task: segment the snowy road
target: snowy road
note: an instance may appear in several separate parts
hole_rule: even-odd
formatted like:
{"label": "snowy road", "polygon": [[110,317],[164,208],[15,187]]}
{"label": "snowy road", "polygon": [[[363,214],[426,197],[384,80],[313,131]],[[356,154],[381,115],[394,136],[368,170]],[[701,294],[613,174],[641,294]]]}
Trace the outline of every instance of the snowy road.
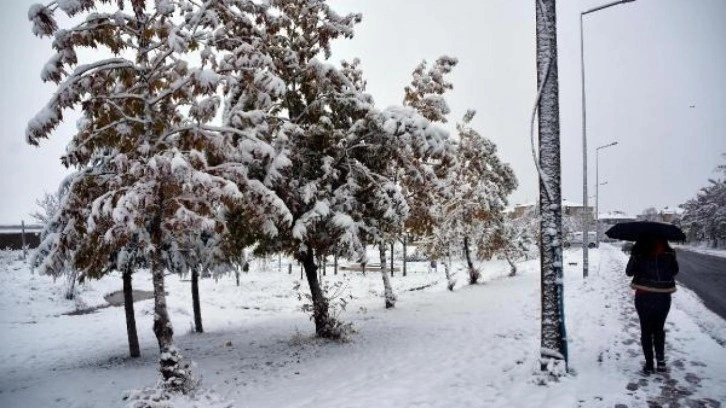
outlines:
{"label": "snowy road", "polygon": [[[672,373],[643,379],[637,372],[641,364],[637,320],[632,304],[632,294],[622,270],[627,259],[619,250],[605,245],[592,253],[592,274],[584,281],[577,266],[568,266],[565,272],[566,312],[572,375],[545,386],[537,385],[539,292],[538,260],[523,263],[520,276],[506,278],[507,264],[494,262],[483,265],[486,284],[460,287],[453,293],[446,291],[444,280],[424,291],[406,291],[401,288],[420,286],[409,279],[435,279],[428,275],[393,279],[400,300],[394,311],[382,308],[380,275],[355,276],[349,285],[359,296],[343,318],[353,322],[358,332],[349,343],[326,343],[311,338],[312,324],[288,302],[289,275],[247,274],[243,297],[236,288],[207,283],[203,299],[209,333],[192,335],[185,330],[187,297],[175,298],[180,282],[170,281],[171,306],[177,330],[179,347],[196,362],[195,372],[203,376],[204,384],[238,407],[352,408],[357,407],[605,407],[692,406],[715,407],[726,401],[726,362],[723,358],[726,323],[705,308],[687,289],[677,291],[668,324],[667,354]],[[0,350],[0,407],[123,407],[123,390],[154,384],[156,370],[154,339],[147,334],[150,321],[147,308],[139,308],[143,350],[141,360],[126,360],[122,327],[122,308],[110,308],[87,316],[44,318],[39,314],[30,326],[21,324],[28,305],[9,303],[0,296],[0,305],[7,319],[0,321],[5,347]],[[565,254],[566,261],[577,261],[582,253],[572,250]],[[64,339],[58,340],[63,328],[69,331]],[[35,293],[43,288],[34,280]]]}
{"label": "snowy road", "polygon": [[679,250],[677,254],[680,268],[680,272],[676,278],[681,283],[698,294],[708,308],[726,320],[726,275],[726,258],[684,250]]}

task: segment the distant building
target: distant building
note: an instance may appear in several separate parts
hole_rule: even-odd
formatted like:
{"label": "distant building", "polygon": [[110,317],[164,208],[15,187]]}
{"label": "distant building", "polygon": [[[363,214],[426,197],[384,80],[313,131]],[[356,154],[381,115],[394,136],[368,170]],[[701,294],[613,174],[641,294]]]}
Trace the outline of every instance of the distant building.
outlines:
{"label": "distant building", "polygon": [[534,214],[535,208],[535,204],[518,204],[511,208],[504,211],[511,217],[515,219],[524,217],[529,214]]}
{"label": "distant building", "polygon": [[[584,204],[563,199],[562,202],[562,216],[580,220],[581,220],[585,212],[590,220],[594,220],[594,214],[593,207],[589,206],[585,209]],[[538,203],[527,203],[523,204],[516,204],[510,213],[513,218],[519,218],[529,213],[536,214],[538,213],[537,209]]]}
{"label": "distant building", "polygon": [[0,226],[0,250],[18,250],[23,249],[23,242],[27,248],[35,248],[39,246],[40,242],[40,237],[43,227],[38,225],[25,225],[24,227],[21,225],[11,225],[7,226]]}
{"label": "distant building", "polygon": [[667,206],[661,209],[657,209],[652,207],[647,209],[642,213],[637,216],[637,220],[642,220],[655,221],[669,223],[677,223],[679,220],[683,210],[679,208],[669,208]]}
{"label": "distant building", "polygon": [[588,220],[594,220],[594,212],[593,207],[589,206],[585,207],[582,203],[570,201],[564,198],[562,202],[563,212],[563,216],[568,216],[580,220],[586,215]]}
{"label": "distant building", "polygon": [[679,220],[683,210],[679,208],[670,208],[666,207],[660,211],[660,214],[663,222],[671,223],[675,223]]}

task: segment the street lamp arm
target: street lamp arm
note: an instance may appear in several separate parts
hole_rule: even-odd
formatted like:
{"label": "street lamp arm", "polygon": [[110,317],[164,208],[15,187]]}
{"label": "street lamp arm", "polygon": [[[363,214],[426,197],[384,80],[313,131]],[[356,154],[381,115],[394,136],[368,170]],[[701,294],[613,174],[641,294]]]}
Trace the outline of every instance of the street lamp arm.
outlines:
{"label": "street lamp arm", "polygon": [[613,6],[636,1],[634,0],[619,0],[613,2],[602,5],[585,11],[580,13],[582,16],[608,8]]}
{"label": "street lamp arm", "polygon": [[598,151],[602,149],[614,146],[618,144],[618,143],[616,140],[615,142],[609,143],[610,144],[600,146],[596,148],[596,151]]}

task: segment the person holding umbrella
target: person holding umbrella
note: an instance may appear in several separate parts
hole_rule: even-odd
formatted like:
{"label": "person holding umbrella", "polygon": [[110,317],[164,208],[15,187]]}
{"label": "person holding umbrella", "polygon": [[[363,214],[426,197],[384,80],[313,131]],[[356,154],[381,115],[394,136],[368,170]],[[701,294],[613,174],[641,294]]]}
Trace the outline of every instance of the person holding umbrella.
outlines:
{"label": "person holding umbrella", "polygon": [[650,222],[632,222],[615,225],[605,233],[608,237],[635,241],[626,269],[626,275],[633,277],[631,286],[635,291],[635,307],[640,321],[641,335],[641,343],[645,360],[643,372],[647,376],[655,371],[666,372],[665,355],[665,334],[664,325],[671,306],[671,294],[676,291],[675,278],[679,270],[675,252],[668,244],[668,240],[675,241],[685,240],[685,236],[679,228],[670,224]]}

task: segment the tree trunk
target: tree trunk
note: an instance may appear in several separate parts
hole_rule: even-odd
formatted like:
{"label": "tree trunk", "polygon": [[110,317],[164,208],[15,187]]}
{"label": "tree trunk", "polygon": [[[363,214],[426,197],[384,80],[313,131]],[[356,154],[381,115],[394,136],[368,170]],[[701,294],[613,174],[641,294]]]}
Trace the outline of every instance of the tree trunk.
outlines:
{"label": "tree trunk", "polygon": [[464,251],[467,263],[468,270],[469,274],[469,283],[473,285],[477,283],[481,275],[480,275],[479,271],[474,268],[474,265],[471,257],[468,236],[465,236],[463,241],[464,247]]}
{"label": "tree trunk", "polygon": [[318,284],[321,285],[323,284],[323,270],[325,267],[325,265],[323,265],[323,260],[322,258],[318,256],[318,258],[315,263],[315,265],[320,265],[316,268],[318,268]]}
{"label": "tree trunk", "polygon": [[390,259],[391,259],[390,263],[391,273],[391,277],[395,276],[394,275],[394,242],[391,242],[390,247]]}
{"label": "tree trunk", "polygon": [[164,384],[170,391],[185,392],[191,385],[191,374],[186,365],[182,366],[182,355],[173,343],[173,328],[168,313],[166,301],[164,274],[164,268],[162,256],[162,237],[161,224],[162,206],[164,202],[163,192],[159,192],[156,214],[151,222],[151,240],[153,248],[151,256],[151,267],[154,295],[154,321],[153,328],[160,350],[160,370]]}
{"label": "tree trunk", "polygon": [[508,253],[505,253],[505,257],[510,266],[510,272],[509,276],[515,276],[517,272],[517,268],[515,262],[513,261]]}
{"label": "tree trunk", "polygon": [[130,268],[127,268],[122,274],[123,285],[124,305],[125,312],[127,333],[130,357],[135,358],[140,356],[140,350],[135,319],[133,300],[132,275]]}
{"label": "tree trunk", "polygon": [[[198,333],[203,333],[203,327],[202,322],[200,301],[199,292],[199,274],[198,267],[193,267],[192,270],[191,283],[191,287],[193,303],[193,308],[195,327],[195,331]],[[239,278],[238,282],[237,286],[239,286]]]}
{"label": "tree trunk", "polygon": [[445,275],[447,280],[447,286],[448,290],[453,291],[456,283],[452,274],[450,270],[450,263],[449,261],[450,257],[448,253],[447,252],[446,257],[442,263],[443,263]]}
{"label": "tree trunk", "polygon": [[407,276],[407,239],[406,235],[403,236],[402,245],[403,245],[402,252],[403,257],[402,266],[402,274],[404,277]]}
{"label": "tree trunk", "polygon": [[337,247],[334,254],[334,275],[337,275],[338,273],[338,254]]}
{"label": "tree trunk", "polygon": [[379,246],[380,261],[381,267],[381,271],[384,287],[384,293],[385,305],[386,309],[395,307],[396,297],[393,291],[388,274],[386,271],[386,264],[385,243],[381,243]]}
{"label": "tree trunk", "polygon": [[539,167],[541,172],[539,206],[541,212],[540,225],[541,293],[541,369],[557,376],[567,369],[567,348],[564,315],[562,275],[562,248],[560,138],[557,52],[555,0],[536,0],[537,69],[538,89],[542,89],[538,103],[539,117]]}
{"label": "tree trunk", "polygon": [[22,259],[24,262],[27,258],[27,256],[28,248],[26,243],[25,228],[24,220],[21,220],[21,232],[22,254]]}
{"label": "tree trunk", "polygon": [[315,258],[312,250],[308,250],[301,255],[301,260],[311,293],[313,305],[313,317],[316,329],[316,336],[324,338],[335,338],[339,337],[334,330],[333,320],[329,315],[329,308],[328,301],[325,296],[318,281],[317,266],[315,263]]}
{"label": "tree trunk", "polygon": [[72,300],[75,298],[75,288],[77,277],[77,272],[75,269],[71,269],[68,273],[67,280],[67,286],[65,295],[65,299]]}
{"label": "tree trunk", "polygon": [[[191,373],[186,366],[182,367],[182,356],[173,343],[173,330],[167,309],[164,282],[164,267],[162,249],[163,240],[162,233],[162,225],[165,207],[165,182],[163,178],[156,178],[155,204],[149,225],[149,231],[151,244],[150,264],[154,293],[154,319],[153,328],[160,350],[160,370],[165,387],[170,391],[179,392],[187,392],[192,385]],[[143,88],[143,118],[147,119],[143,126],[143,134],[148,135],[156,134],[151,119],[157,117],[149,101],[153,93],[150,75],[152,68],[149,59],[150,36],[142,35],[149,27],[148,17],[137,2],[134,6],[137,16],[137,28],[139,35],[139,41],[137,53],[141,67],[138,73],[138,80]]]}

